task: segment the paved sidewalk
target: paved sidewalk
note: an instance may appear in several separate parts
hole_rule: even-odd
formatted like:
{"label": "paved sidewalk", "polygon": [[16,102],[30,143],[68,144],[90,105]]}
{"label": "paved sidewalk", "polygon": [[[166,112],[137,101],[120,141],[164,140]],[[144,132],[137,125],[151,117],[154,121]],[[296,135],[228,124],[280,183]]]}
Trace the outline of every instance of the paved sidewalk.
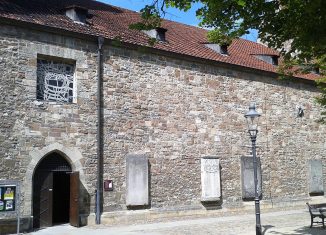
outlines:
{"label": "paved sidewalk", "polygon": [[[244,214],[239,216],[233,216],[209,218],[187,219],[183,220],[144,224],[140,224],[117,226],[112,226],[96,225],[79,228],[75,228],[69,225],[64,225],[56,226],[44,229],[31,233],[33,235],[88,235],[255,235],[255,214]],[[310,216],[308,210],[292,210],[290,211],[285,211],[262,213],[261,217],[264,235],[326,235],[326,229],[323,229],[320,225],[310,228]]]}

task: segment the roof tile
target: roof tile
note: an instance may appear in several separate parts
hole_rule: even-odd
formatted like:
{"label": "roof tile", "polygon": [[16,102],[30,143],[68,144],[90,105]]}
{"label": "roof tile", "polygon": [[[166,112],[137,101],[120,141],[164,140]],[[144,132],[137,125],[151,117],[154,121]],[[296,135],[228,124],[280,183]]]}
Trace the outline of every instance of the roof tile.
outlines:
{"label": "roof tile", "polygon": [[[278,52],[267,47],[261,44],[243,39],[235,39],[229,47],[229,56],[219,54],[203,45],[208,42],[206,38],[207,30],[167,20],[163,20],[162,27],[167,29],[165,43],[157,43],[152,46],[148,44],[148,36],[140,31],[129,29],[129,25],[140,20],[139,13],[91,0],[31,0],[27,1],[19,0],[0,0],[0,18],[5,18],[20,21],[32,23],[89,35],[100,36],[110,39],[118,38],[122,41],[138,45],[152,47],[160,50],[221,62],[271,72],[277,72],[277,67],[261,60],[252,55],[278,55]],[[82,7],[87,8],[89,15],[87,20],[87,24],[77,24],[70,20],[64,13],[64,8],[72,5],[76,5]],[[306,79],[313,80],[319,76],[312,74],[296,76]]]}

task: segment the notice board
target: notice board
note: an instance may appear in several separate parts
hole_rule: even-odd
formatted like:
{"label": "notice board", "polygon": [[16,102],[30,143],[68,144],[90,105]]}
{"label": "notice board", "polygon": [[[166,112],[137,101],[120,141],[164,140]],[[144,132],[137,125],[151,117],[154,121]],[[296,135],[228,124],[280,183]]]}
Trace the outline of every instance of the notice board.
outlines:
{"label": "notice board", "polygon": [[8,179],[9,180],[0,180],[0,217],[8,215],[9,216],[15,215],[15,216],[17,220],[17,234],[19,234],[20,230],[20,205],[19,207],[20,201],[20,182],[16,180],[12,180]]}
{"label": "notice board", "polygon": [[16,209],[16,198],[17,186],[8,184],[9,185],[1,185],[0,183],[0,213],[3,212],[8,212],[15,211]]}

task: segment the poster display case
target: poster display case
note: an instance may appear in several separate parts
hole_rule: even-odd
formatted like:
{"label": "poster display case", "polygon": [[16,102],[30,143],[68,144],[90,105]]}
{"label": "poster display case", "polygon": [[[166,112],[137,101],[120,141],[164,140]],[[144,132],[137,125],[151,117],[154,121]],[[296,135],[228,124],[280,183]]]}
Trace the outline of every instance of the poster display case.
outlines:
{"label": "poster display case", "polygon": [[16,203],[16,195],[17,189],[16,191],[17,186],[15,185],[1,185],[0,183],[0,213],[3,212],[15,211]]}
{"label": "poster display case", "polygon": [[20,182],[16,180],[0,180],[0,218],[2,217],[15,216],[17,220],[17,234],[19,234],[20,228],[20,212],[19,208],[20,200]]}

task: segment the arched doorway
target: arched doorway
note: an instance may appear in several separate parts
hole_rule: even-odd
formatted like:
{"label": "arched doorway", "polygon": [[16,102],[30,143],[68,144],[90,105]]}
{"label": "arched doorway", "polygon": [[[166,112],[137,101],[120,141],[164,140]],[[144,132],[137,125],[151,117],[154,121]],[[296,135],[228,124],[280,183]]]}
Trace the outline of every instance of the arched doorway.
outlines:
{"label": "arched doorway", "polygon": [[[53,152],[42,159],[37,166],[34,172],[33,179],[33,228],[39,228],[53,226],[53,225],[71,222],[71,217],[78,209],[79,182],[78,173],[72,173],[72,169],[70,163],[62,156],[58,152]],[[74,177],[71,176],[78,176]],[[78,217],[78,210],[77,215]]]}

